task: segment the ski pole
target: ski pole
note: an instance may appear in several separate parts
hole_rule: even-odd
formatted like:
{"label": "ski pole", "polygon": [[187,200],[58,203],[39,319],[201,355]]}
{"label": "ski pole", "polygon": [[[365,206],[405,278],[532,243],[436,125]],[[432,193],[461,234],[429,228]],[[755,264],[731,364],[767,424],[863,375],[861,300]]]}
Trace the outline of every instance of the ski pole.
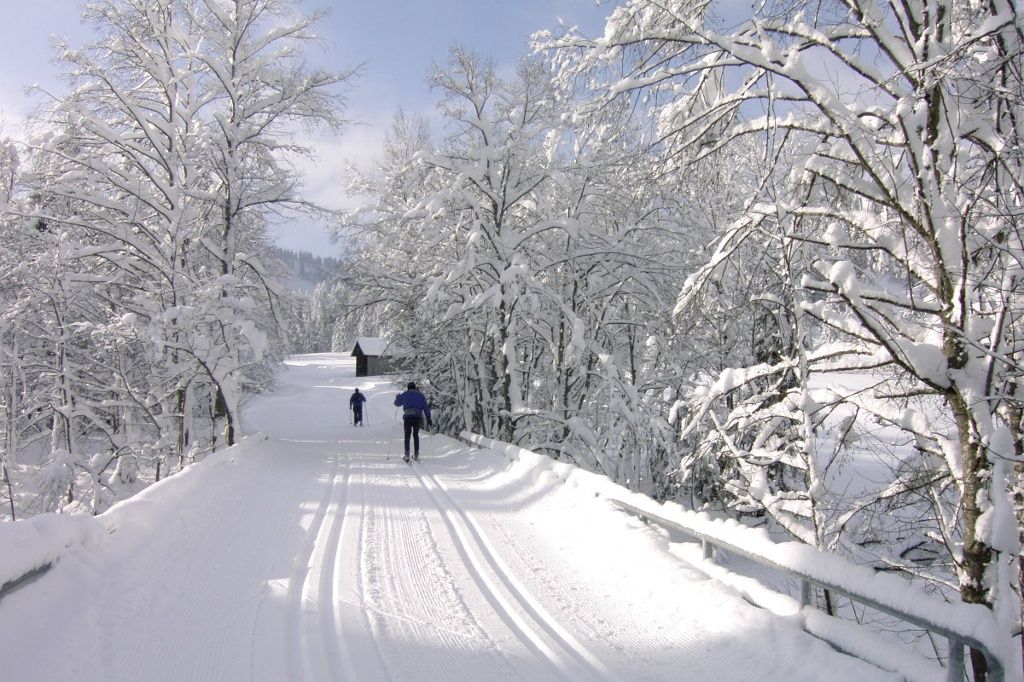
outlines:
{"label": "ski pole", "polygon": [[402,429],[402,423],[398,419],[399,412],[399,408],[397,406],[395,409],[395,417],[394,421],[396,422],[396,435],[395,439],[396,443],[396,449],[398,446],[398,444],[403,436]]}
{"label": "ski pole", "polygon": [[389,461],[390,457],[391,450],[393,445],[390,439],[385,436],[385,439],[387,444],[386,453],[387,451],[386,461]]}

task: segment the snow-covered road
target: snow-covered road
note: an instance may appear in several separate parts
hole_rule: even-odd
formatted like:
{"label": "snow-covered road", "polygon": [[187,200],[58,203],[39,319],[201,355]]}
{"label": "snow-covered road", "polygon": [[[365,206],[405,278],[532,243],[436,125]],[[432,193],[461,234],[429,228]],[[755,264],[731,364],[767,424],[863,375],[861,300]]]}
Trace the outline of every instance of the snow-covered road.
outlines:
{"label": "snow-covered road", "polygon": [[[440,436],[426,436],[422,463],[404,465],[391,385],[355,378],[350,357],[328,355],[293,358],[274,392],[252,402],[245,414],[245,441],[111,509],[101,519],[112,532],[103,541],[73,551],[44,577],[0,600],[0,679],[22,681],[463,680],[869,680],[894,679],[883,671],[839,653],[802,631],[798,624],[755,607],[678,556],[663,534],[611,509],[591,480],[560,466],[532,466]],[[368,393],[368,427],[356,428],[347,423],[347,400],[354,385]]]}

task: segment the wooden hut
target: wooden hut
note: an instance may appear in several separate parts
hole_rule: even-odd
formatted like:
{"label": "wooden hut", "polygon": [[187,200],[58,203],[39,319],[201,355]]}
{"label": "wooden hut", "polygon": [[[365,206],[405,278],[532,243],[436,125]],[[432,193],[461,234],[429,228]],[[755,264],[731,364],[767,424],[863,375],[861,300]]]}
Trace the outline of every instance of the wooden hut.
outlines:
{"label": "wooden hut", "polygon": [[386,355],[387,343],[385,339],[374,337],[358,337],[351,354],[356,357],[356,377],[362,377],[379,375],[388,373],[391,365],[390,358]]}

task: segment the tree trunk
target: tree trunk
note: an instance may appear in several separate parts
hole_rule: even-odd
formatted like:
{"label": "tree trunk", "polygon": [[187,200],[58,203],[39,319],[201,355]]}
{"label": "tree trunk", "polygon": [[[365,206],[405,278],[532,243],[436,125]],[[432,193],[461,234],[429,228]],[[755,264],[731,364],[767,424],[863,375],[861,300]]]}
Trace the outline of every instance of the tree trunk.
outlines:
{"label": "tree trunk", "polygon": [[[974,436],[973,422],[968,406],[961,395],[955,389],[947,392],[947,400],[951,407],[959,438],[963,462],[963,483],[962,498],[964,523],[963,556],[960,574],[960,588],[962,600],[967,603],[980,604],[991,610],[994,606],[989,591],[985,586],[985,575],[993,559],[994,549],[977,536],[979,519],[984,511],[979,504],[979,496],[987,499],[986,490],[991,477],[991,469],[984,451]],[[982,652],[972,649],[970,653],[975,682],[983,682],[987,677],[987,664]]]}
{"label": "tree trunk", "polygon": [[214,416],[215,423],[219,423],[222,419],[224,422],[224,429],[223,433],[226,447],[232,447],[235,443],[235,434],[234,419],[223,391],[219,385],[215,389]]}
{"label": "tree trunk", "polygon": [[11,480],[6,463],[2,463],[2,468],[3,476],[5,485],[6,485],[9,498],[10,511],[11,515],[11,521],[16,521],[17,519],[15,509],[15,504]]}
{"label": "tree trunk", "polygon": [[175,428],[175,446],[179,469],[184,468],[184,455],[187,445],[187,434],[185,424],[186,388],[179,388],[175,390],[174,403],[174,412],[173,421]]}

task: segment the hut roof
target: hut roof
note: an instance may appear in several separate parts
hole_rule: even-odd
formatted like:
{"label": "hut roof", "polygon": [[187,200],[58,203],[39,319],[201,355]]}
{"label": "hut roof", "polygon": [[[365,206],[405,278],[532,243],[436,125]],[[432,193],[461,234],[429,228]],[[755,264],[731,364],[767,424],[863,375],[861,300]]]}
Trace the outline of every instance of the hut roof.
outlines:
{"label": "hut roof", "polygon": [[377,337],[358,337],[353,348],[351,355],[356,356],[360,355],[373,356],[383,356],[388,345],[387,340]]}

